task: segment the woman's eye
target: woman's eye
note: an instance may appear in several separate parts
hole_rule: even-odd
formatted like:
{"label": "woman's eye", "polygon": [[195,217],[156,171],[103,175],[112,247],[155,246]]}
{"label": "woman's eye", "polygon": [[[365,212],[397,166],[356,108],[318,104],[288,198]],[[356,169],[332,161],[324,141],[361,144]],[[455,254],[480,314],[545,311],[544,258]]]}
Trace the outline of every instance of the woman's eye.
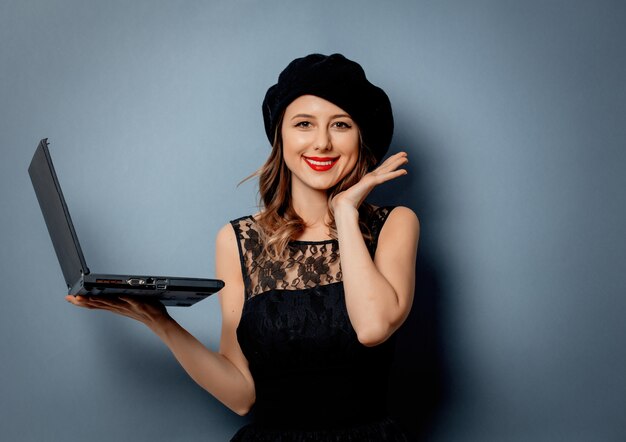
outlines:
{"label": "woman's eye", "polygon": [[296,123],[295,127],[307,128],[311,127],[311,123],[308,121],[303,121]]}
{"label": "woman's eye", "polygon": [[339,121],[334,123],[334,126],[341,129],[348,129],[352,127],[349,123],[341,121]]}

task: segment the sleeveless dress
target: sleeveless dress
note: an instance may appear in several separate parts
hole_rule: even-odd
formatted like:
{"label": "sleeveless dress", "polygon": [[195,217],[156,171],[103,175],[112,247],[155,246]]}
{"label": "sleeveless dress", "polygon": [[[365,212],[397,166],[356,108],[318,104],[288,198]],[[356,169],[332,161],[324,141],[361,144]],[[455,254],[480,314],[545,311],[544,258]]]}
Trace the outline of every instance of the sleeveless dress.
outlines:
{"label": "sleeveless dress", "polygon": [[[410,437],[386,413],[388,379],[394,348],[394,336],[378,346],[366,347],[359,342],[349,320],[344,297],[339,249],[337,240],[315,241],[291,241],[284,261],[263,258],[258,226],[251,215],[231,221],[237,237],[245,288],[245,300],[237,336],[255,382],[256,400],[252,410],[253,422],[240,429],[231,440],[237,442],[324,442],[409,441]],[[373,238],[368,245],[369,253],[374,254],[379,233],[392,207],[376,208],[368,224]]]}

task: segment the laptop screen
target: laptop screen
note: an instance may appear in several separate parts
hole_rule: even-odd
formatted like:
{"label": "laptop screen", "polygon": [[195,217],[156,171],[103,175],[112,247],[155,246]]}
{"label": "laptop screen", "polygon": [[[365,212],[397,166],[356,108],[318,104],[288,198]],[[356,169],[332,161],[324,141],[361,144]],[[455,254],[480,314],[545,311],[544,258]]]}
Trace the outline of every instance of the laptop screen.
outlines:
{"label": "laptop screen", "polygon": [[28,170],[41,209],[61,267],[68,288],[78,281],[82,273],[88,275],[89,271],[86,264],[59,184],[48,149],[47,139],[43,139],[38,145]]}

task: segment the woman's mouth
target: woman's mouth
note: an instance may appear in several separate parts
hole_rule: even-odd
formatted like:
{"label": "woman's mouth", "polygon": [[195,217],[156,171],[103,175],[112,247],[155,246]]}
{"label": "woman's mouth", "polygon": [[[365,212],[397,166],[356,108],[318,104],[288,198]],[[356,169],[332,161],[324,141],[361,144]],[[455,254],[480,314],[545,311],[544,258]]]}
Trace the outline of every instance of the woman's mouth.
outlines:
{"label": "woman's mouth", "polygon": [[313,170],[322,172],[330,170],[336,163],[340,157],[329,158],[331,157],[309,157],[303,156],[304,159],[307,165],[309,165]]}

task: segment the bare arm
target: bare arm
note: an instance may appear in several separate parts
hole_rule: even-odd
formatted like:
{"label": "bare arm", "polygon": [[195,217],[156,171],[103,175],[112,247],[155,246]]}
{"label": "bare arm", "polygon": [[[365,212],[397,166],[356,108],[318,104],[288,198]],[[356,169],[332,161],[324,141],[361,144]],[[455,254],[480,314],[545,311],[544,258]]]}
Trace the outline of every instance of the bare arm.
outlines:
{"label": "bare arm", "polygon": [[130,298],[109,299],[77,296],[66,296],[67,300],[76,305],[92,309],[104,309],[140,321],[150,328],[168,347],[181,365],[193,380],[236,413],[243,415],[247,413],[255,400],[255,391],[253,379],[249,371],[247,362],[237,342],[236,331],[243,305],[243,282],[240,269],[237,247],[233,230],[227,225],[218,233],[216,248],[216,277],[225,281],[226,285],[219,294],[222,310],[222,332],[219,353],[208,349],[174,320],[160,303],[153,304],[141,302]]}
{"label": "bare arm", "polygon": [[351,188],[335,197],[333,205],[341,253],[341,261],[346,304],[351,323],[361,343],[371,346],[382,343],[404,322],[411,308],[414,293],[416,256],[419,233],[419,220],[409,208],[399,207],[392,211],[379,236],[377,250],[374,259],[370,257],[358,224],[358,206],[375,186],[405,174],[404,170],[397,168],[407,162],[405,153],[400,153],[393,156]]}

